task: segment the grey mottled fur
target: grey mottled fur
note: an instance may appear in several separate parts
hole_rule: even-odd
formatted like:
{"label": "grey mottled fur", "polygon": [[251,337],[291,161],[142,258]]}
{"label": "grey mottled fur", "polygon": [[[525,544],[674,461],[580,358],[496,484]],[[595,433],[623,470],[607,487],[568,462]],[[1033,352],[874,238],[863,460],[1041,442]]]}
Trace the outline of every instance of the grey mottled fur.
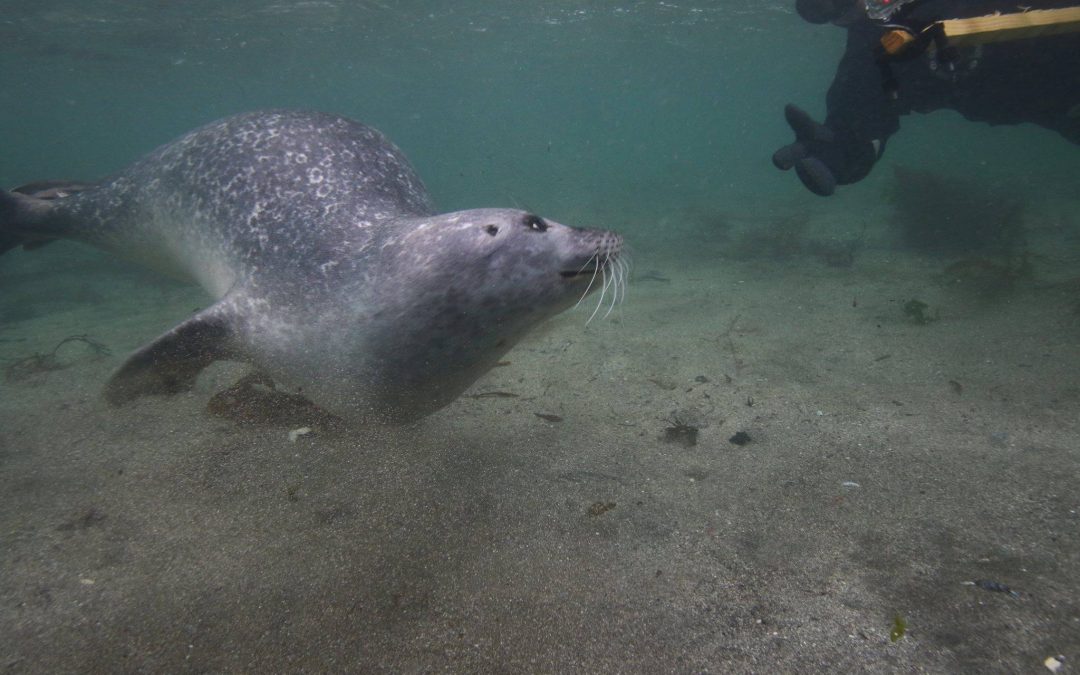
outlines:
{"label": "grey mottled fur", "polygon": [[606,231],[571,228],[515,210],[482,209],[435,215],[428,193],[403,154],[378,131],[342,117],[313,112],[269,111],[239,115],[204,126],[162,147],[101,184],[47,200],[7,193],[0,231],[29,241],[60,237],[76,239],[200,284],[219,301],[133,355],[111,381],[108,392],[113,401],[188,388],[200,369],[216,358],[248,359],[283,384],[296,387],[326,409],[354,418],[400,421],[415,419],[447,404],[487,369],[535,323],[568,307],[584,292],[589,269],[609,264],[621,249],[621,237]]}

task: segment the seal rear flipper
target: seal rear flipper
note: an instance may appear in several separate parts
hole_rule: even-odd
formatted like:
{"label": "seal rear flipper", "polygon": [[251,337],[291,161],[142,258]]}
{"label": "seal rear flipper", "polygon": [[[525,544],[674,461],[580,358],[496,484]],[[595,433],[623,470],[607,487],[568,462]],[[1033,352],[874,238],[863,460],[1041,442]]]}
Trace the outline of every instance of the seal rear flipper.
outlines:
{"label": "seal rear flipper", "polygon": [[232,305],[224,300],[200,312],[150,343],[135,351],[110,379],[106,386],[105,397],[112,404],[119,405],[145,395],[162,394],[174,394],[190,390],[200,372],[215,360],[239,358],[240,352],[233,346]]}

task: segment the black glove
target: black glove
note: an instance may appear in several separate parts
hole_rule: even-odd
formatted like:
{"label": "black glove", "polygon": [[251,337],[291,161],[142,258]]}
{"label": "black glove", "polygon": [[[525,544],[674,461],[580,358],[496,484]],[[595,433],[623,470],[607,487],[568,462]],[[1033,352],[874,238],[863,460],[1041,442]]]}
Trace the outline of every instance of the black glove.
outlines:
{"label": "black glove", "polygon": [[799,178],[809,190],[821,196],[830,196],[838,184],[846,184],[858,181],[869,173],[878,155],[873,143],[866,141],[858,141],[853,134],[841,134],[815,121],[804,111],[792,103],[785,106],[785,120],[795,133],[796,141],[779,149],[773,155],[773,165],[782,170],[788,170],[794,167]]}

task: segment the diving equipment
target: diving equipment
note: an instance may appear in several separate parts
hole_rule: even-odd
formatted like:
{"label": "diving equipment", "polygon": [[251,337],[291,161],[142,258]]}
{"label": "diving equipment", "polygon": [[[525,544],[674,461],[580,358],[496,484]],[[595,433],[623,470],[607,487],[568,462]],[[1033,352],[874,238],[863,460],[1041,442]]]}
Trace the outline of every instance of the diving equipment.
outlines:
{"label": "diving equipment", "polygon": [[890,19],[900,8],[914,1],[915,0],[864,0],[864,6],[868,17],[874,20],[882,21]]}

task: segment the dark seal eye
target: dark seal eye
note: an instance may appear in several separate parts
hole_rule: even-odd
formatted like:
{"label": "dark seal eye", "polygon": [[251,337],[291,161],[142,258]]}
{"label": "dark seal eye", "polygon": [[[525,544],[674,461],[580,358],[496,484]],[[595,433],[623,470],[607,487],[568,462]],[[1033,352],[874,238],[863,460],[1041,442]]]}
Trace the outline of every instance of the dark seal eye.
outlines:
{"label": "dark seal eye", "polygon": [[488,234],[492,236],[498,235],[499,227],[493,224],[489,224],[484,227],[484,231]]}
{"label": "dark seal eye", "polygon": [[537,216],[529,214],[523,218],[523,224],[531,230],[539,232],[543,232],[548,229],[548,225],[544,220]]}

